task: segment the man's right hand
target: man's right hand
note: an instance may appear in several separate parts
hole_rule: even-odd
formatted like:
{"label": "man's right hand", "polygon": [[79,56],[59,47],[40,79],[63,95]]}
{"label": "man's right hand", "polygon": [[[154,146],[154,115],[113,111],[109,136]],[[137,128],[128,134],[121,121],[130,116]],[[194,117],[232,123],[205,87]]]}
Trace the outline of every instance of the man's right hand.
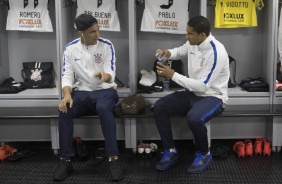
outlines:
{"label": "man's right hand", "polygon": [[167,50],[156,49],[158,50],[156,50],[156,55],[160,57],[170,58],[171,57],[171,53]]}
{"label": "man's right hand", "polygon": [[64,97],[59,103],[59,110],[64,113],[68,112],[67,111],[67,103],[68,105],[68,102],[71,109],[73,105],[73,101],[71,95],[68,95],[64,96]]}

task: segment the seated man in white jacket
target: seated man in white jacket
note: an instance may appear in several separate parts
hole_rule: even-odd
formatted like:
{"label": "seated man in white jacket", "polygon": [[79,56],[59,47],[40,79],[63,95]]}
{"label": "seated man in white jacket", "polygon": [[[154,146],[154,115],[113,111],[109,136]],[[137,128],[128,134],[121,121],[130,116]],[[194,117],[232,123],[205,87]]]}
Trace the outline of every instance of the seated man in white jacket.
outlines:
{"label": "seated man in white jacket", "polygon": [[196,145],[196,152],[194,161],[188,168],[187,173],[201,173],[208,166],[212,159],[212,156],[209,150],[208,144],[207,131],[205,124],[207,122],[224,111],[224,104],[226,104],[228,97],[227,91],[229,76],[229,62],[228,55],[224,46],[211,35],[210,30],[210,23],[204,16],[197,16],[190,19],[187,26],[187,42],[182,46],[168,50],[157,49],[156,54],[160,60],[164,58],[171,59],[178,59],[184,56],[188,56],[188,77],[179,74],[169,67],[158,61],[157,73],[162,76],[169,78],[173,81],[182,86],[185,90],[175,92],[160,99],[154,104],[154,113],[156,124],[162,140],[162,143],[165,149],[162,158],[156,166],[156,170],[165,170],[176,164],[179,158],[179,154],[174,143],[171,127],[170,115],[186,114],[186,121],[194,136]]}
{"label": "seated man in white jacket", "polygon": [[54,174],[54,181],[63,181],[73,170],[71,162],[73,134],[74,128],[72,119],[89,113],[95,113],[99,114],[103,134],[105,138],[105,149],[106,153],[109,158],[110,174],[112,180],[117,181],[121,180],[123,176],[120,164],[118,158],[119,153],[116,136],[116,124],[113,113],[115,105],[119,99],[116,89],[117,86],[114,81],[116,73],[116,62],[114,46],[109,40],[100,37],[98,21],[92,15],[80,14],[75,20],[76,27],[79,32],[80,38],[74,40],[65,47],[63,59],[62,84],[63,99],[59,102],[59,127],[60,149],[60,160]]}

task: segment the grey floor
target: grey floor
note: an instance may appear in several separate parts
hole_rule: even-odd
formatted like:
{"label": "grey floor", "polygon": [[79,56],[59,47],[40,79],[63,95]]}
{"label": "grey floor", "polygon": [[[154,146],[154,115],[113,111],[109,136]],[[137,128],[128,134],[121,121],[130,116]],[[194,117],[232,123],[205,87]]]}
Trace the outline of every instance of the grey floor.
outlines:
{"label": "grey floor", "polygon": [[[239,158],[231,151],[227,159],[215,158],[210,166],[204,173],[191,175],[186,173],[186,168],[193,160],[194,148],[191,141],[180,141],[176,144],[180,151],[180,162],[172,168],[164,172],[159,172],[155,170],[155,165],[159,158],[160,154],[155,155],[150,158],[137,157],[131,150],[123,148],[124,143],[120,142],[121,161],[124,172],[124,179],[119,183],[124,184],[145,184],[156,183],[165,184],[210,183],[244,183],[248,184],[269,183],[282,183],[282,153],[273,153],[269,157],[260,155],[244,158]],[[16,161],[4,161],[0,162],[0,184],[49,184],[53,183],[74,184],[101,184],[110,183],[108,172],[108,164],[105,160],[100,165],[96,166],[88,164],[87,160],[82,160],[76,157],[73,158],[74,173],[63,182],[53,182],[52,177],[53,170],[56,164],[57,157],[54,156],[49,142],[37,143],[29,142],[23,143],[7,143],[21,150],[30,150],[35,153],[33,156]],[[93,141],[91,142],[86,142],[89,152],[93,155],[95,148],[101,147],[103,143]],[[213,145],[225,145],[231,148],[234,141],[230,140],[225,143],[219,143],[213,140]],[[156,142],[160,147],[160,142]]]}

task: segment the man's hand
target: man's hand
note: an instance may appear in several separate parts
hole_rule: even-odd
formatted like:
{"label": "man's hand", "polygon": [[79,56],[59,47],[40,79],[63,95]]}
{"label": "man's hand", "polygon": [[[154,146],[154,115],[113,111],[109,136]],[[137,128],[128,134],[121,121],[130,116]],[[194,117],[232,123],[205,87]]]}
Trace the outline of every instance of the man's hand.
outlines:
{"label": "man's hand", "polygon": [[95,77],[97,77],[103,82],[109,82],[111,79],[111,75],[104,72],[105,71],[102,71],[98,72],[96,75],[95,73]]}
{"label": "man's hand", "polygon": [[167,78],[172,78],[173,74],[174,76],[175,71],[168,66],[161,63],[162,62],[157,62],[157,67],[156,65],[157,70],[157,74],[161,76],[163,76]]}
{"label": "man's hand", "polygon": [[60,101],[59,106],[59,110],[64,113],[68,112],[67,111],[67,106],[68,102],[70,104],[70,108],[72,108],[73,104],[73,101],[71,95],[68,95],[64,96],[64,98]]}
{"label": "man's hand", "polygon": [[156,55],[161,58],[161,57],[170,58],[171,57],[171,53],[167,50],[165,50],[157,49],[156,51]]}

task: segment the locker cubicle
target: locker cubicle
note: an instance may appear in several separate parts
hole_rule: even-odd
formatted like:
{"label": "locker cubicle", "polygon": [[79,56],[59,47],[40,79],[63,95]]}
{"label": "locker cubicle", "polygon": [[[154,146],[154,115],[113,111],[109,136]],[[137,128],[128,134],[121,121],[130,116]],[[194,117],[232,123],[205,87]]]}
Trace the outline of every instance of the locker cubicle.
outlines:
{"label": "locker cubicle", "polygon": [[[117,1],[117,11],[120,22],[120,26],[121,28],[120,32],[108,31],[100,31],[100,36],[104,38],[109,39],[113,44],[115,49],[116,55],[116,77],[126,86],[122,87],[118,87],[118,92],[120,97],[126,96],[130,93],[129,82],[130,78],[129,77],[129,64],[130,66],[129,57],[129,44],[128,21],[128,0],[124,0],[122,1]],[[59,0],[58,12],[59,16],[58,17],[60,21],[59,37],[60,47],[59,57],[62,58],[63,54],[64,47],[70,42],[78,37],[78,33],[74,26],[74,20],[76,16],[76,10],[77,6],[75,0],[71,6],[66,6],[65,1],[63,0]]]}
{"label": "locker cubicle", "polygon": [[[274,63],[274,47],[275,39],[276,11],[277,1],[274,0],[264,1],[264,7],[261,11],[257,10],[258,27],[240,28],[229,29],[225,28],[214,28],[213,25],[211,31],[214,36],[224,44],[229,55],[236,59],[236,80],[239,84],[244,79],[251,77],[252,78],[256,78],[260,77],[266,81],[269,84],[270,88],[269,92],[248,92],[243,90],[239,87],[233,88],[229,88],[229,104],[271,104],[272,102],[274,81],[273,76],[275,64]],[[214,26],[215,6],[207,6],[207,16],[211,22]]]}
{"label": "locker cubicle", "polygon": [[[148,71],[152,70],[156,59],[155,54],[156,49],[169,49],[183,45],[187,41],[185,34],[176,34],[162,33],[146,32],[140,31],[142,16],[143,16],[144,6],[143,3],[137,4],[136,8],[137,38],[137,66],[137,73],[144,69]],[[190,0],[189,4],[189,18],[201,14],[201,2],[196,0]],[[171,92],[176,91],[172,87],[169,92],[158,92],[150,94],[143,94],[147,99],[155,100],[150,98],[158,98],[166,95]],[[182,58],[182,67],[183,73],[187,75],[187,58]]]}
{"label": "locker cubicle", "polygon": [[[57,40],[58,36],[58,19],[56,11],[57,7],[57,1],[53,0],[49,0],[48,8],[51,21],[52,22],[53,32],[39,32],[17,31],[6,31],[6,25],[8,8],[4,3],[0,7],[0,82],[2,82],[9,77],[13,77],[17,83],[24,81],[21,75],[22,65],[23,62],[53,62],[53,66],[55,71],[55,83],[58,83],[58,77],[60,76],[59,61],[57,58],[58,52],[58,44]],[[1,120],[1,126],[0,131],[1,137],[1,142],[12,141],[49,141],[51,138],[51,125],[49,120],[41,119],[36,119],[28,120],[20,119],[18,120]],[[18,93],[19,94],[0,94],[0,107],[48,107],[46,106],[54,107],[58,107],[59,97],[59,88],[53,87],[55,88],[37,89],[28,89]]]}
{"label": "locker cubicle", "polygon": [[[277,64],[275,64],[280,62],[279,59],[280,56],[278,52],[278,26],[282,26],[280,25],[279,24],[279,20],[281,12],[282,3],[280,0],[276,0],[278,1],[275,1],[275,10],[274,8],[275,14],[275,23],[273,27],[274,31],[275,31],[274,48],[274,68],[273,77],[274,83],[272,87],[273,89],[273,104],[282,104],[282,91],[276,91],[276,87],[275,84],[276,80]],[[282,130],[282,126],[281,121],[282,123],[282,118],[278,116],[276,117],[277,116],[273,117],[273,128],[272,126],[273,134],[273,138],[274,136],[273,143],[275,145],[282,145],[282,140],[281,136]],[[281,147],[279,147],[278,146],[277,151],[281,151]]]}
{"label": "locker cubicle", "polygon": [[[106,31],[100,31],[100,36],[109,40],[113,43],[115,49],[116,55],[116,76],[126,87],[118,87],[118,94],[121,99],[129,95],[130,93],[130,87],[129,83],[130,77],[130,72],[129,67],[133,64],[129,62],[129,27],[128,18],[129,20],[128,8],[129,4],[128,0],[124,0],[120,1],[117,1],[117,11],[120,23],[121,30],[120,32]],[[76,16],[76,10],[77,6],[75,1],[73,1],[72,5],[68,6],[65,4],[66,0],[58,0],[58,6],[59,30],[59,58],[62,58],[63,56],[64,47],[70,42],[78,37],[78,33],[74,26],[74,20]],[[79,136],[86,140],[104,140],[102,132],[100,127],[100,123],[99,119],[75,119],[75,124],[74,137]],[[124,124],[121,119],[116,119],[117,125],[117,136],[119,140],[124,138],[125,132],[124,128]],[[62,65],[62,59],[60,59],[60,68]]]}
{"label": "locker cubicle", "polygon": [[[272,105],[274,90],[273,86],[275,81],[274,74],[276,62],[274,57],[276,37],[277,11],[277,0],[270,0],[268,1],[264,1],[264,7],[261,11],[257,10],[257,14],[258,26],[250,28],[223,29],[213,28],[212,31],[213,35],[224,44],[229,54],[236,59],[236,80],[239,84],[244,79],[250,77],[254,78],[261,77],[269,84],[269,92],[248,92],[243,90],[239,87],[228,89],[229,95],[229,105],[238,105],[259,104]],[[273,141],[273,145],[277,145],[276,137],[277,129],[273,120],[275,117],[271,118],[261,117],[251,117],[247,118],[241,117],[235,118],[217,118],[211,121],[211,135],[212,139],[231,138],[268,138]],[[207,15],[213,25],[214,15],[214,6],[207,6]]]}
{"label": "locker cubicle", "polygon": [[[140,75],[140,71],[144,69],[148,71],[152,71],[156,57],[155,56],[155,51],[160,48],[161,49],[168,49],[180,46],[184,44],[187,40],[184,34],[154,33],[155,32],[144,32],[140,31],[141,23],[142,18],[144,9],[143,1],[137,1],[132,4],[135,8],[134,14],[135,18],[130,25],[135,24],[135,28],[132,32],[136,37],[133,41],[136,47],[135,58],[135,76],[131,76],[133,78],[135,77],[135,91],[137,91],[138,75]],[[132,134],[137,136],[137,140],[156,140],[160,139],[154,120],[155,119],[144,119],[138,118],[135,123],[132,119],[132,126],[136,126]],[[189,130],[184,118],[177,118],[172,121],[176,121],[178,123],[173,123],[173,128],[174,138],[179,139],[191,139],[192,135]],[[197,15],[205,15],[205,5],[206,1],[190,0],[189,5],[189,18]],[[154,92],[149,94],[143,93],[141,94],[145,97],[148,104],[152,104],[161,97],[165,96],[170,93],[174,92],[177,88],[170,88],[170,91],[166,92]],[[182,58],[182,67],[183,73],[187,75],[187,58]]]}
{"label": "locker cubicle", "polygon": [[[281,1],[277,1],[276,4],[277,5],[275,11],[276,9],[276,16],[275,14],[276,20],[274,29],[275,31],[275,39],[274,46],[275,44],[274,55],[274,68],[273,77],[275,81],[276,79],[276,75],[277,67],[276,63],[278,63],[280,62],[279,58],[280,56],[278,50],[278,33],[279,22],[281,11],[282,3]],[[273,104],[282,104],[282,91],[276,91],[275,85],[273,85],[274,96],[273,97]]]}
{"label": "locker cubicle", "polygon": [[[57,59],[57,47],[58,49],[57,40],[58,37],[57,32],[57,21],[55,0],[50,0],[48,6],[49,13],[53,28],[53,32],[40,32],[18,31],[6,31],[6,24],[8,7],[4,5],[0,6],[0,49],[1,53],[0,60],[0,76],[1,82],[8,77],[14,78],[16,82],[22,82],[23,79],[21,75],[22,65],[23,62],[53,62],[55,73],[55,83],[58,83],[59,71],[59,62]],[[55,87],[54,88],[38,89],[28,89],[16,94],[0,94],[0,107],[14,106],[16,107],[43,106],[57,106],[59,97],[59,89]]]}
{"label": "locker cubicle", "polygon": [[[259,77],[263,78],[270,86],[269,92],[248,92],[243,90],[239,87],[233,88],[229,88],[229,105],[259,104],[272,105],[274,80],[273,76],[274,70],[274,52],[276,18],[277,0],[264,1],[265,6],[261,11],[257,11],[258,23],[258,27],[248,28],[224,29],[218,29],[214,28],[215,6],[210,6],[207,1],[197,1],[191,0],[189,8],[189,16],[191,17],[200,14],[207,17],[211,23],[211,31],[215,38],[224,44],[228,53],[236,59],[237,70],[236,71],[236,80],[239,84],[243,79],[250,77],[254,78]],[[217,118],[213,120],[211,124],[211,139],[232,138],[242,138],[271,137],[273,132],[272,119],[259,117],[245,118],[240,117],[236,118]],[[137,4],[136,9],[137,51],[137,73],[142,69],[151,70],[153,65],[155,49],[160,48],[167,49],[182,45],[186,40],[184,35],[174,35],[159,33],[140,32],[140,24],[143,10]],[[159,135],[156,134],[157,130],[153,119],[149,121],[147,120],[138,119],[136,124],[137,128],[137,139],[144,140],[150,140],[159,139]],[[173,119],[173,130],[175,139],[193,138],[187,126],[184,119]],[[168,94],[168,92],[144,94],[147,100],[153,103],[160,97]],[[185,67],[185,59],[183,68],[187,75],[187,64]]]}

